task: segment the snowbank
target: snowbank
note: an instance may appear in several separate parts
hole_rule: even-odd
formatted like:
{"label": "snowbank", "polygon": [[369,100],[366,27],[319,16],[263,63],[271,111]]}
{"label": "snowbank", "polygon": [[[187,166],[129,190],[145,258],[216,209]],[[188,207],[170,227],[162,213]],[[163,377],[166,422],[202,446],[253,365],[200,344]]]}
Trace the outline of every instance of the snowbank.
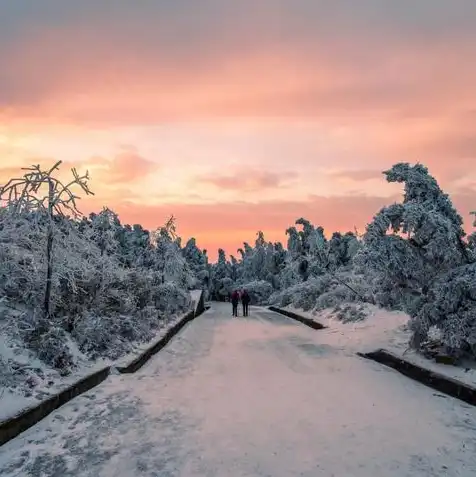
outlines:
{"label": "snowbank", "polygon": [[408,315],[402,312],[385,310],[366,303],[365,308],[367,318],[361,321],[344,323],[336,318],[333,309],[327,309],[316,313],[303,311],[291,306],[284,308],[306,317],[311,318],[326,326],[326,329],[319,332],[320,341],[324,342],[330,345],[347,350],[352,353],[373,351],[378,348],[388,348],[405,350],[408,342],[409,332],[406,326],[409,319]]}
{"label": "snowbank", "polygon": [[197,312],[198,307],[200,303],[200,299],[203,292],[202,290],[193,290],[191,291],[190,291],[192,303],[192,306],[195,312]]}
{"label": "snowbank", "polygon": [[[153,340],[145,343],[134,343],[131,352],[117,360],[105,359],[89,360],[76,348],[75,356],[77,365],[76,369],[67,376],[63,376],[56,370],[49,367],[19,343],[12,340],[5,336],[0,335],[0,361],[2,365],[11,368],[14,362],[14,368],[8,376],[6,372],[0,375],[4,379],[0,383],[2,389],[0,393],[0,423],[22,412],[59,393],[84,378],[105,367],[116,365],[120,367],[128,364],[150,347],[152,343],[159,341],[166,333],[188,314],[188,312],[183,314],[174,316],[163,322],[162,326],[158,329]],[[67,344],[74,349],[74,343],[72,342]]]}
{"label": "snowbank", "polygon": [[69,376],[63,376],[56,370],[51,368],[35,356],[35,354],[7,335],[0,334],[0,360],[2,367],[0,378],[1,389],[0,394],[0,422],[19,413],[23,410],[30,407],[55,394],[75,382],[107,365],[106,360],[89,361],[78,351],[76,355],[78,366]]}
{"label": "snowbank", "polygon": [[20,401],[14,405],[14,395],[11,391],[5,397],[5,417],[0,420],[0,445],[2,445],[34,425],[54,411],[74,398],[103,382],[110,374],[125,373],[134,373],[148,361],[152,356],[158,352],[190,321],[204,310],[199,308],[198,314],[192,309],[186,313],[169,321],[153,341],[146,346],[137,347],[136,352],[130,354],[112,365],[109,364],[91,372],[71,383],[63,382],[58,391],[37,402],[30,402],[25,407],[20,406],[26,403]]}
{"label": "snowbank", "polygon": [[404,353],[400,350],[396,351],[389,347],[386,348],[396,354],[397,354],[407,361],[429,370],[442,374],[447,377],[450,377],[470,386],[476,387],[476,365],[473,363],[468,363],[466,367],[454,366],[441,364],[431,360],[427,359],[416,351],[410,350]]}
{"label": "snowbank", "polygon": [[[99,360],[95,362],[91,362],[83,361],[80,367],[67,376],[62,376],[54,370],[48,367],[40,361],[33,359],[25,365],[36,372],[33,378],[28,378],[15,388],[6,388],[5,386],[0,395],[0,422],[4,421],[24,411],[37,405],[44,400],[57,394],[75,383],[101,369],[111,363],[106,360]],[[19,356],[14,356],[17,361]],[[44,377],[42,380],[40,376]]]}
{"label": "snowbank", "polygon": [[319,341],[341,349],[353,354],[358,352],[367,353],[382,348],[387,350],[407,361],[427,369],[458,380],[465,384],[476,386],[476,368],[474,364],[462,367],[440,364],[426,358],[414,350],[409,349],[408,344],[411,333],[407,326],[409,318],[407,314],[397,311],[390,311],[368,304],[366,308],[367,317],[364,321],[345,323],[335,318],[334,310],[330,309],[315,313],[303,311],[291,306],[284,308],[306,317],[312,318],[327,327],[319,332]]}

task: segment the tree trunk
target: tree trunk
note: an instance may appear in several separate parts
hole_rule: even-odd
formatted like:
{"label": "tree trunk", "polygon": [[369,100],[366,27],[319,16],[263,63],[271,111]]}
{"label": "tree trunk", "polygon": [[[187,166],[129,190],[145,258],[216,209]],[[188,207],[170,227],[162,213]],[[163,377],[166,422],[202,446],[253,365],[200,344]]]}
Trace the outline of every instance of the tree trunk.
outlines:
{"label": "tree trunk", "polygon": [[52,181],[49,181],[48,223],[47,230],[47,246],[46,253],[47,263],[47,267],[46,286],[44,300],[44,314],[46,318],[50,315],[50,302],[51,296],[52,278],[53,266],[52,259],[53,241],[54,237],[53,230],[53,211],[54,189],[54,185]]}

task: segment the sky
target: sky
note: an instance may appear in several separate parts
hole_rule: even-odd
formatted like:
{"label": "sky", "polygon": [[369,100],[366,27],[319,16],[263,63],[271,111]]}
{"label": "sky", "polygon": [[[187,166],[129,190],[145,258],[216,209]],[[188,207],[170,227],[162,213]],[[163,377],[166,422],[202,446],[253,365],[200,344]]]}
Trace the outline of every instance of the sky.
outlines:
{"label": "sky", "polygon": [[213,260],[219,246],[234,254],[243,241],[253,242],[259,229],[270,240],[285,240],[284,230],[302,216],[330,232],[356,229],[361,232],[379,209],[401,197],[401,185],[387,184],[381,172],[397,162],[423,162],[451,196],[470,231],[470,211],[476,209],[476,93],[476,0],[188,0],[81,0],[0,0],[0,183],[17,174],[20,168],[35,163],[48,166],[61,159],[64,175],[73,166],[80,172],[89,170],[94,197],[81,200],[80,209],[86,213],[107,206],[119,213],[123,223],[140,223],[151,229],[162,225],[172,213],[177,217],[179,234],[186,239],[193,235]]}

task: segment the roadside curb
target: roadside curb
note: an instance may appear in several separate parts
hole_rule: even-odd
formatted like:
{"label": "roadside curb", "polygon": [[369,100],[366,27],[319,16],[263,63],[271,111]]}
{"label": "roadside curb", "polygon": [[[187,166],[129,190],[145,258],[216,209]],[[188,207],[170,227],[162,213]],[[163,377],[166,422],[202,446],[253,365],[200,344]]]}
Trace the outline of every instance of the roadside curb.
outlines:
{"label": "roadside curb", "polygon": [[36,424],[60,407],[70,401],[74,398],[90,390],[103,382],[110,374],[112,369],[116,369],[122,374],[127,374],[134,373],[144,365],[150,358],[164,348],[175,335],[188,323],[200,315],[205,311],[204,301],[202,292],[197,308],[188,312],[151,346],[137,356],[129,363],[125,366],[118,366],[112,365],[104,367],[85,377],[74,383],[65,389],[41,402],[34,407],[28,408],[17,415],[0,422],[0,446],[1,446]]}
{"label": "roadside curb", "polygon": [[184,316],[170,328],[166,331],[167,332],[154,343],[140,354],[133,359],[125,366],[111,366],[114,368],[121,374],[129,374],[134,373],[147,363],[150,359],[153,356],[166,346],[173,337],[189,322],[199,315],[198,310],[195,314],[193,309]]}
{"label": "roadside curb", "polygon": [[21,413],[0,423],[0,446],[6,443],[39,422],[60,407],[79,395],[88,391],[104,381],[109,375],[111,366],[107,366],[81,379],[69,387],[41,402],[37,405],[27,409]]}
{"label": "roadside curb", "polygon": [[195,310],[193,309],[179,319],[172,327],[168,329],[164,335],[159,338],[150,346],[140,354],[132,359],[126,366],[111,366],[114,368],[121,374],[130,374],[135,372],[141,368],[148,360],[166,346],[173,337],[178,334],[181,329],[188,323],[200,315],[206,310],[204,302],[204,294],[202,292]]}
{"label": "roadside curb", "polygon": [[269,306],[268,309],[274,312],[279,313],[290,318],[298,321],[314,329],[319,330],[327,328],[327,327],[320,323],[310,318],[302,316],[293,312],[273,306]]}
{"label": "roadside curb", "polygon": [[412,379],[433,389],[472,405],[476,407],[476,388],[455,379],[436,372],[410,362],[384,349],[378,349],[378,350],[366,353],[362,353],[358,352],[357,355],[363,358],[371,360],[391,368]]}

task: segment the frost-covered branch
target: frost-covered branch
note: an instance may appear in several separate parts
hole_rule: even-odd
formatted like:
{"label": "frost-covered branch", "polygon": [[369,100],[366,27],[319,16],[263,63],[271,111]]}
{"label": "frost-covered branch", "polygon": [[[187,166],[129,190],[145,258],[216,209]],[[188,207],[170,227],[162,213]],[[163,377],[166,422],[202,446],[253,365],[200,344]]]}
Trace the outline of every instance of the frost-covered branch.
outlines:
{"label": "frost-covered branch", "polygon": [[48,221],[46,233],[46,282],[43,307],[45,316],[49,316],[50,312],[51,290],[52,285],[53,263],[54,222],[55,216],[64,217],[66,211],[71,212],[74,217],[78,217],[80,213],[77,208],[76,202],[77,196],[70,190],[75,184],[88,195],[93,194],[88,185],[89,176],[87,172],[81,176],[77,173],[76,169],[72,168],[73,179],[65,185],[60,180],[53,176],[54,172],[58,171],[62,161],[58,161],[49,169],[42,169],[40,165],[35,165],[23,169],[25,172],[23,177],[10,179],[6,184],[0,187],[0,203],[6,203],[5,207],[16,215],[23,213],[34,213],[45,216]]}

